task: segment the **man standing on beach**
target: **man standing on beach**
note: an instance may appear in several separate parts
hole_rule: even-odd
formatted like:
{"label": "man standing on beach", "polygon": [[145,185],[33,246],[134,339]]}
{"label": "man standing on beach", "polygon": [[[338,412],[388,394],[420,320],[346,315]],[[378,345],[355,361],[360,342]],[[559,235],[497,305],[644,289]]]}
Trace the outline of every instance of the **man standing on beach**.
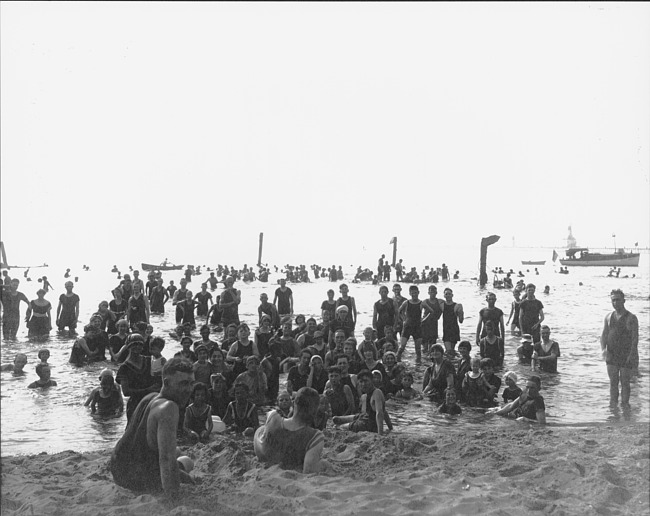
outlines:
{"label": "man standing on beach", "polygon": [[610,405],[617,405],[619,397],[619,380],[621,385],[621,403],[625,406],[629,405],[630,389],[630,382],[633,371],[638,365],[638,321],[637,317],[624,308],[625,300],[624,293],[619,289],[614,289],[610,295],[611,301],[614,311],[605,317],[604,326],[601,338],[601,348],[603,352],[603,356],[606,361],[608,374],[610,381]]}
{"label": "man standing on beach", "polygon": [[135,491],[150,492],[163,491],[167,497],[173,500],[177,498],[181,481],[192,482],[183,465],[176,443],[179,415],[179,407],[184,407],[189,399],[194,379],[192,364],[184,358],[174,357],[165,364],[162,371],[162,390],[158,393],[152,393],[144,397],[138,405],[122,437],[118,442],[111,456],[110,467],[115,483],[120,486]]}

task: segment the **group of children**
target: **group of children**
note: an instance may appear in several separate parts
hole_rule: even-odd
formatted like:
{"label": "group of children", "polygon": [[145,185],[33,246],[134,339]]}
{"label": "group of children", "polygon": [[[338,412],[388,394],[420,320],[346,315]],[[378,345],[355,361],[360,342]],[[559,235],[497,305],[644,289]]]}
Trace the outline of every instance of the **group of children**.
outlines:
{"label": "group of children", "polygon": [[[35,368],[38,379],[28,385],[28,388],[46,388],[57,385],[57,382],[51,379],[51,371],[48,362],[50,355],[49,349],[42,348],[37,355],[39,362]],[[24,368],[27,364],[28,360],[26,355],[22,353],[18,353],[14,358],[13,364],[7,364],[2,366],[0,370],[14,373],[14,375],[24,375]]]}

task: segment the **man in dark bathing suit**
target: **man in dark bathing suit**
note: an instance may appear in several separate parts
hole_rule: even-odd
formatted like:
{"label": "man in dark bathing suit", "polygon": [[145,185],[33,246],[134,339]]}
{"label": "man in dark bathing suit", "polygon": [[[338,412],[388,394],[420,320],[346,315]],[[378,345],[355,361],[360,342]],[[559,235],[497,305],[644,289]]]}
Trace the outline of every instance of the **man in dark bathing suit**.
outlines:
{"label": "man in dark bathing suit", "polygon": [[184,463],[176,446],[176,439],[179,415],[179,407],[184,407],[189,399],[194,379],[191,363],[185,359],[174,357],[163,366],[162,375],[163,386],[160,393],[151,393],[142,399],[127,427],[123,436],[118,442],[111,456],[110,469],[116,484],[135,491],[154,492],[162,490],[167,498],[173,501],[179,496],[180,482],[193,482],[183,468]]}
{"label": "man in dark bathing suit", "polygon": [[605,317],[604,326],[601,338],[601,347],[607,366],[607,370],[610,381],[610,404],[617,405],[619,397],[619,380],[621,387],[621,403],[629,406],[630,388],[630,381],[634,370],[638,365],[638,320],[636,316],[624,308],[625,300],[624,293],[619,289],[614,289],[610,295],[614,311]]}

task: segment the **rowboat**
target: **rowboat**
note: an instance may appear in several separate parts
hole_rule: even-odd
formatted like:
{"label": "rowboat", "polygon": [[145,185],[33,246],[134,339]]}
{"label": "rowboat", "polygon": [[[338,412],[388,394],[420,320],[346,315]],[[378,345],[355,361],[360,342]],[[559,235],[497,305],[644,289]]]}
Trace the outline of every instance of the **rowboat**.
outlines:
{"label": "rowboat", "polygon": [[588,248],[579,247],[575,247],[566,250],[566,254],[567,258],[558,260],[564,266],[595,266],[618,267],[628,266],[637,267],[639,263],[640,253],[625,252],[625,249],[618,249],[613,253],[606,253],[590,252]]}
{"label": "rowboat", "polygon": [[164,264],[156,265],[145,263],[141,263],[142,270],[147,271],[153,271],[158,270],[162,271],[175,270],[181,270],[185,265],[176,265],[168,263]]}
{"label": "rowboat", "polygon": [[522,265],[541,265],[539,266],[545,265],[546,261],[544,260],[539,261],[529,260],[523,260],[521,261]]}

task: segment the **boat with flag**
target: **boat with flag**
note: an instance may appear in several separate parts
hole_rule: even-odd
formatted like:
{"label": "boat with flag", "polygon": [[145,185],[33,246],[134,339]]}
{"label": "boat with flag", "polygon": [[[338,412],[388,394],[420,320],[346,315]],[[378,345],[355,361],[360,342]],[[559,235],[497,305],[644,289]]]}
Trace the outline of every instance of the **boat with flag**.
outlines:
{"label": "boat with flag", "polygon": [[[623,248],[617,248],[614,243],[614,252],[592,252],[586,247],[579,247],[576,240],[573,236],[571,230],[571,226],[569,226],[569,234],[567,241],[566,258],[558,260],[562,266],[592,266],[615,267],[637,267],[639,263],[640,253],[636,252],[628,252]],[[553,253],[553,261],[555,262],[558,256],[555,250]],[[616,235],[612,234],[613,239]],[[635,245],[638,245],[638,241]]]}
{"label": "boat with flag", "polygon": [[630,266],[637,267],[639,263],[640,253],[627,252],[621,248],[612,253],[591,252],[588,248],[580,247],[566,249],[566,258],[559,260],[562,266],[595,266],[618,267]]}

